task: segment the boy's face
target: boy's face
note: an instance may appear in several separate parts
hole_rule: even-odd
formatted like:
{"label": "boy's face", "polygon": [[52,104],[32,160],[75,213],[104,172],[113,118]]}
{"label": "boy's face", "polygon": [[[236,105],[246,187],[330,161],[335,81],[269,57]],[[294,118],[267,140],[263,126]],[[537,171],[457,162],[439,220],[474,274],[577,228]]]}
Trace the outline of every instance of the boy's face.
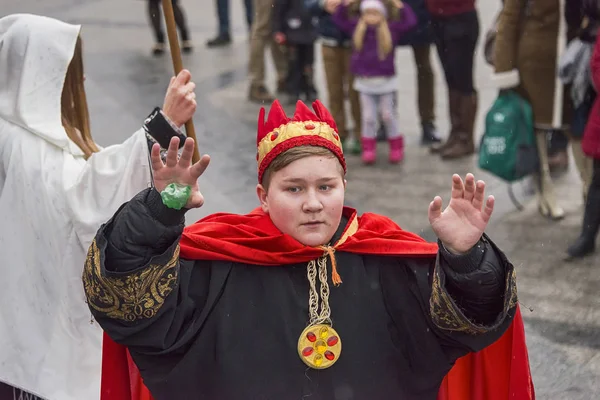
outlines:
{"label": "boy's face", "polygon": [[290,235],[299,242],[307,246],[317,246],[327,244],[333,236],[339,225],[343,209],[345,188],[346,183],[342,175],[343,170],[337,158],[317,156],[310,156],[295,161],[284,168],[272,174],[267,193],[262,185],[258,185],[257,191],[263,210],[268,213],[275,226],[284,233]]}

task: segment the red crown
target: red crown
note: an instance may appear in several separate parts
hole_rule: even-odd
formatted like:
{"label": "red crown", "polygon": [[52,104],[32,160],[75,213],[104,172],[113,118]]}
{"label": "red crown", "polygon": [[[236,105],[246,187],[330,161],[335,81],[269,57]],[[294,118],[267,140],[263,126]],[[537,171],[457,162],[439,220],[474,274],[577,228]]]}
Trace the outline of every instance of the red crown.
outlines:
{"label": "red crown", "polygon": [[274,159],[282,153],[294,147],[308,145],[324,147],[330,150],[339,160],[345,172],[346,165],[342,149],[342,145],[334,119],[322,103],[318,99],[312,104],[314,113],[300,100],[296,103],[296,108],[293,118],[288,118],[279,101],[275,100],[272,105],[266,121],[264,106],[260,110],[258,118],[257,142],[258,180],[262,184],[263,174]]}

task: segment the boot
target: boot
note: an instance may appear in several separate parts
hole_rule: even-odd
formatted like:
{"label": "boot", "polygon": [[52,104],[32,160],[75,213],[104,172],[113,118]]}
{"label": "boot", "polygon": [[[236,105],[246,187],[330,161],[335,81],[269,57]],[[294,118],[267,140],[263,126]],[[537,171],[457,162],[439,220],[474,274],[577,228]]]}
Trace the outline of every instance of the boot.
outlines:
{"label": "boot", "polygon": [[392,164],[396,164],[402,161],[404,157],[404,139],[402,135],[395,138],[389,139],[389,162]]}
{"label": "boot", "polygon": [[594,252],[595,248],[595,242],[600,226],[600,187],[594,186],[589,189],[587,201],[584,214],[581,234],[577,240],[568,248],[567,253],[570,258],[580,258],[585,256]]}
{"label": "boot", "polygon": [[456,138],[453,144],[447,147],[440,152],[442,159],[452,159],[459,158],[470,155],[474,153],[474,127],[478,103],[478,97],[476,92],[468,95],[460,94],[457,96],[460,97],[458,114],[460,119],[459,129],[455,134]]}
{"label": "boot", "polygon": [[369,165],[375,163],[376,159],[376,139],[372,138],[367,138],[363,137],[361,140],[362,144],[362,156],[361,156],[363,163]]}
{"label": "boot", "polygon": [[435,143],[431,145],[429,149],[431,153],[439,153],[448,147],[453,145],[456,139],[456,133],[461,130],[460,123],[461,121],[459,112],[460,102],[460,94],[454,90],[449,89],[448,96],[449,94],[449,104],[448,102],[451,127],[450,131],[446,141],[442,143]]}
{"label": "boot", "polygon": [[564,216],[564,211],[557,203],[553,183],[550,174],[548,162],[548,151],[547,146],[546,131],[542,130],[536,130],[536,142],[538,150],[540,166],[540,170],[535,176],[537,181],[536,190],[536,195],[538,203],[538,211],[544,216],[552,220],[561,220]]}
{"label": "boot", "polygon": [[273,96],[272,96],[264,85],[251,85],[249,90],[248,99],[253,102],[260,103],[269,103],[274,100]]}
{"label": "boot", "polygon": [[575,163],[580,175],[582,181],[583,193],[584,205],[587,201],[587,191],[590,186],[592,181],[593,167],[593,159],[585,155],[581,146],[581,139],[571,139],[570,143],[573,156]]}
{"label": "boot", "polygon": [[424,146],[430,145],[436,143],[440,143],[441,141],[437,134],[436,128],[433,122],[428,122],[422,123],[422,128],[421,145]]}

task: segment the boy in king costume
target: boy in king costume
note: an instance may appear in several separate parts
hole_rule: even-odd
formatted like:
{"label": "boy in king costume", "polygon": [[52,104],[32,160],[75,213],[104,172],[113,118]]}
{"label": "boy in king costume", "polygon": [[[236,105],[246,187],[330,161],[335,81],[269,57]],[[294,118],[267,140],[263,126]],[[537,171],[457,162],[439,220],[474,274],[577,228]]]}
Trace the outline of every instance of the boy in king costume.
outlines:
{"label": "boy in king costume", "polygon": [[[179,138],[173,138],[164,164],[156,147],[152,151],[153,186],[139,193],[99,230],[89,250],[83,280],[90,310],[110,338],[105,338],[104,399],[130,399],[129,381],[138,368],[144,383],[155,399],[416,399],[534,399],[517,297],[514,267],[484,232],[493,210],[494,197],[484,198],[485,183],[468,174],[464,182],[457,174],[452,177],[452,199],[444,211],[439,195],[429,204],[429,220],[439,240],[434,244],[402,229],[386,217],[370,213],[361,215],[344,205],[346,165],[335,121],[319,100],[312,104],[314,112],[299,100],[294,116],[289,119],[276,100],[265,123],[265,109],[259,113],[257,144],[259,207],[246,215],[217,213],[184,228],[185,211],[202,206],[204,201],[197,182],[211,160],[206,155],[192,166],[193,140],[188,138],[178,159]],[[129,353],[136,366],[128,365]]]}

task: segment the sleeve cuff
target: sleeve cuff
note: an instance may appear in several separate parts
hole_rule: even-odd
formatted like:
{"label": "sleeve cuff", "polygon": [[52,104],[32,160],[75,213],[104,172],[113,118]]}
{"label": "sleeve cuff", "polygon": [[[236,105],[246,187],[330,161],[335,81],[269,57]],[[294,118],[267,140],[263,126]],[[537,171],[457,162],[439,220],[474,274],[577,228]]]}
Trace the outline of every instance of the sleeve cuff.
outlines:
{"label": "sleeve cuff", "polygon": [[451,253],[443,246],[442,242],[438,240],[439,249],[440,255],[446,262],[449,268],[451,268],[454,272],[464,274],[472,272],[479,268],[485,255],[485,245],[481,238],[476,245],[466,254],[458,255]]}
{"label": "sleeve cuff", "polygon": [[147,134],[164,149],[168,148],[171,138],[175,136],[180,137],[180,147],[182,147],[186,138],[186,137],[182,132],[163,112],[159,107],[156,107],[144,122],[144,127]]}
{"label": "sleeve cuff", "polygon": [[180,210],[171,209],[164,205],[160,194],[154,187],[149,191],[146,203],[151,214],[156,220],[166,226],[174,226],[184,224],[185,220],[185,214],[188,210],[184,208]]}

